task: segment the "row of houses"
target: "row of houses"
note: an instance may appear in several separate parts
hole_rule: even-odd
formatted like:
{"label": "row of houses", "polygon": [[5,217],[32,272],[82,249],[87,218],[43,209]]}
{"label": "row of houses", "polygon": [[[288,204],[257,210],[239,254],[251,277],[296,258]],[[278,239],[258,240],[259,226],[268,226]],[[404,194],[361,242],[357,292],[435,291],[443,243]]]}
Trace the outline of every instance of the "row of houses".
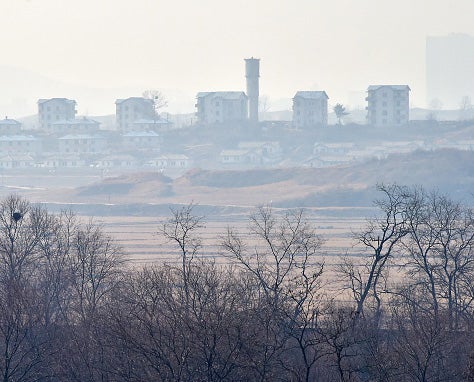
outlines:
{"label": "row of houses", "polygon": [[[20,134],[0,135],[0,152],[5,154],[16,153],[40,154],[46,146],[48,151],[56,151],[63,154],[89,154],[102,153],[111,149],[112,140],[110,134],[97,132],[89,134],[69,134],[54,138],[44,136],[24,135]],[[158,133],[151,131],[143,132],[131,132],[112,137],[116,140],[115,145],[115,149],[126,150],[142,150],[154,152],[160,151],[161,147],[161,137]]]}
{"label": "row of houses", "polygon": [[257,165],[275,165],[283,159],[283,154],[279,142],[275,141],[263,141],[261,142],[239,142],[237,149],[223,150],[220,152],[219,159],[220,163],[226,165],[244,165],[248,164]]}
{"label": "row of houses", "polygon": [[[406,85],[372,85],[367,88],[367,122],[374,126],[397,126],[406,125],[409,120],[409,96],[410,88]],[[227,91],[225,92],[201,92],[197,94],[197,101],[196,105],[198,121],[202,124],[209,124],[244,121],[248,119],[248,96],[242,91]],[[292,127],[300,129],[306,129],[328,125],[328,94],[324,91],[297,91],[293,98],[293,112]]]}
{"label": "row of houses", "polygon": [[451,149],[467,151],[474,151],[474,140],[465,140],[459,141],[442,139],[433,142],[417,141],[382,141],[365,145],[350,143],[351,142],[335,143],[327,143],[315,142],[313,149],[313,155],[305,161],[304,165],[314,167],[327,167],[346,164],[363,161],[371,159],[383,159],[395,154],[407,154],[419,150],[430,151],[442,149]]}
{"label": "row of houses", "polygon": [[67,168],[78,168],[91,167],[101,169],[134,169],[146,167],[161,170],[181,170],[191,168],[192,162],[189,157],[179,154],[164,155],[145,160],[141,158],[131,155],[108,155],[102,156],[95,160],[89,161],[85,158],[78,155],[49,155],[39,158],[26,154],[14,154],[9,154],[0,156],[0,168],[5,169],[21,169],[44,168],[50,169]]}
{"label": "row of houses", "polygon": [[311,155],[297,162],[284,155],[278,142],[269,141],[257,142],[240,142],[235,149],[222,150],[219,155],[219,163],[226,167],[252,167],[282,165],[288,164],[289,159],[292,165],[301,165],[311,167],[329,167],[342,165],[374,159],[383,159],[394,154],[407,154],[419,150],[429,151],[443,149],[450,149],[474,151],[474,140],[452,141],[443,139],[434,142],[416,141],[381,141],[368,144],[358,144],[350,142],[325,143],[315,142]]}

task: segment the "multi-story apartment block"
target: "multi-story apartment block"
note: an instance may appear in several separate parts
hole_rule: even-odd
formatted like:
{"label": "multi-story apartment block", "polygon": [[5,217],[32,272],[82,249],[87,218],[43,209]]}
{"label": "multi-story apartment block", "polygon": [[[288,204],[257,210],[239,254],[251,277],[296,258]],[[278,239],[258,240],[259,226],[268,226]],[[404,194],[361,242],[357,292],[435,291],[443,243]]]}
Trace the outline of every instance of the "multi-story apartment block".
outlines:
{"label": "multi-story apartment block", "polygon": [[116,122],[118,131],[122,132],[122,133],[136,130],[135,122],[144,119],[150,120],[156,117],[154,106],[154,101],[151,99],[140,97],[131,97],[126,99],[117,99],[115,103],[116,105]]}
{"label": "multi-story apartment block", "polygon": [[75,119],[76,113],[76,101],[63,98],[53,98],[51,99],[42,99],[38,100],[38,113],[39,123],[40,129],[47,132],[51,132],[51,127],[53,123],[58,121],[65,120],[71,120]]}
{"label": "multi-story apartment block", "polygon": [[227,91],[225,92],[199,92],[197,95],[197,104],[196,102],[198,122],[202,124],[209,124],[229,122],[248,120],[248,98],[244,92],[240,91]]}
{"label": "multi-story apartment block", "polygon": [[308,128],[327,125],[328,117],[328,102],[327,104],[328,97],[325,91],[298,91],[293,98],[293,128]]}
{"label": "multi-story apartment block", "polygon": [[367,112],[367,123],[374,126],[398,126],[407,124],[409,120],[409,95],[410,89],[408,85],[373,85],[368,87],[368,97],[365,99],[368,101]]}

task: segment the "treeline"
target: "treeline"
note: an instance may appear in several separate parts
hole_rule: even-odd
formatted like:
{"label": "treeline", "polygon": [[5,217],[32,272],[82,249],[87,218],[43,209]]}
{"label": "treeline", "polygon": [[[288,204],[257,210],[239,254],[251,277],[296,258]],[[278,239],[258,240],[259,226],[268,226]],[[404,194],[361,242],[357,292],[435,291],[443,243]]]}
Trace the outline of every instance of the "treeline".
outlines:
{"label": "treeline", "polygon": [[168,220],[157,229],[164,238],[175,243],[180,256],[179,264],[161,264],[139,267],[128,264],[119,247],[94,223],[83,223],[70,213],[53,214],[14,195],[0,202],[0,371],[4,381],[451,381],[474,380],[474,256],[474,216],[471,209],[442,195],[415,187],[378,186],[381,197],[376,201],[379,211],[354,237],[354,243],[364,250],[364,256],[346,256],[336,269],[327,270],[323,260],[324,242],[300,210],[279,214],[266,207],[258,208],[249,218],[248,230],[244,233],[229,227],[224,236],[218,238],[222,252],[234,265],[228,266],[203,259],[200,234],[206,220],[194,214],[193,204],[172,211]]}

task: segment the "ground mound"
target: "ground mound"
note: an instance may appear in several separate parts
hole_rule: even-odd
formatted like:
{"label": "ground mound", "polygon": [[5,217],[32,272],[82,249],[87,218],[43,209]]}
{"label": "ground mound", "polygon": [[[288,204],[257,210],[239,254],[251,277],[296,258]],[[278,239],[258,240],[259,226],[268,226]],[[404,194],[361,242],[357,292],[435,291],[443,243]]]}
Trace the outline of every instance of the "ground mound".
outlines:
{"label": "ground mound", "polygon": [[439,150],[437,151],[419,151],[409,154],[392,155],[384,159],[368,161],[351,165],[325,168],[301,168],[234,170],[206,170],[194,169],[179,178],[173,180],[158,173],[142,173],[105,179],[101,182],[78,190],[77,196],[84,197],[117,196],[116,201],[127,202],[181,203],[192,201],[200,203],[219,205],[253,205],[270,202],[283,207],[340,206],[368,206],[376,196],[375,185],[379,183],[397,183],[403,185],[422,185],[428,189],[435,189],[461,199],[472,199],[471,191],[474,187],[474,151]]}
{"label": "ground mound", "polygon": [[110,195],[142,194],[145,192],[152,192],[158,195],[164,195],[170,192],[172,183],[172,179],[163,175],[164,174],[153,172],[141,172],[143,173],[128,174],[115,177],[105,178],[99,183],[79,188],[77,194],[79,196]]}

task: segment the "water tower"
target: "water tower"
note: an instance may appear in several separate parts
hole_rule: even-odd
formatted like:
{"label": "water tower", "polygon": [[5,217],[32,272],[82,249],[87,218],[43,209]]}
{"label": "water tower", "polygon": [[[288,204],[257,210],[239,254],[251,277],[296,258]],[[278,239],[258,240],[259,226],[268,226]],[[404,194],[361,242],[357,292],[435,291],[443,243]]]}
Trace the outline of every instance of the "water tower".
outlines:
{"label": "water tower", "polygon": [[246,67],[246,75],[247,93],[249,104],[248,111],[249,109],[249,121],[257,123],[258,121],[258,114],[259,92],[259,61],[261,60],[251,57],[253,58],[245,59]]}

